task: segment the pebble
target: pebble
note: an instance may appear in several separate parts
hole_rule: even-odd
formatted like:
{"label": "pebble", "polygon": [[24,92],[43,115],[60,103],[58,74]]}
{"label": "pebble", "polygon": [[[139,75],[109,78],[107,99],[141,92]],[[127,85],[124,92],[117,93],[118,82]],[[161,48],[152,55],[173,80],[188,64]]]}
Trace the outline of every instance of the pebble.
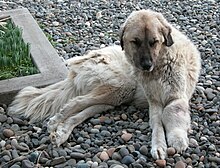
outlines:
{"label": "pebble", "polygon": [[129,165],[133,163],[134,162],[136,161],[129,155],[125,156],[124,156],[121,162],[126,165]]}
{"label": "pebble", "polygon": [[10,167],[11,168],[21,168],[19,165],[15,164]]}
{"label": "pebble", "polygon": [[218,157],[210,157],[207,159],[211,162],[214,162],[218,164],[219,166],[220,164],[220,158]]}
{"label": "pebble", "polygon": [[122,134],[121,138],[126,142],[130,140],[132,138],[132,134],[128,133],[123,133],[125,134]]}
{"label": "pebble", "polygon": [[156,160],[155,163],[160,167],[165,167],[166,165],[166,160]]}
{"label": "pebble", "polygon": [[103,160],[104,161],[109,159],[109,156],[107,152],[106,151],[102,151],[104,152],[101,152],[100,156],[99,156],[101,160]]}
{"label": "pebble", "polygon": [[125,168],[123,166],[119,165],[114,165],[109,168]]}
{"label": "pebble", "polygon": [[111,135],[111,133],[110,132],[106,130],[102,130],[100,134],[105,137],[110,137]]}
{"label": "pebble", "polygon": [[141,146],[139,150],[141,154],[146,155],[147,157],[148,153],[148,149],[147,146],[143,145],[145,146]]}
{"label": "pebble", "polygon": [[9,162],[11,160],[10,156],[6,155],[4,155],[3,158],[5,162]]}
{"label": "pebble", "polygon": [[31,162],[36,163],[37,160],[39,155],[39,152],[35,151],[36,152],[32,152],[29,156],[30,157],[28,157]]}
{"label": "pebble", "polygon": [[167,152],[168,156],[173,156],[176,152],[175,148],[171,147],[169,147],[168,149],[167,147]]}
{"label": "pebble", "polygon": [[34,163],[30,162],[32,161],[27,160],[23,160],[22,163],[22,168],[34,168],[35,167]]}
{"label": "pebble", "polygon": [[3,147],[5,146],[6,142],[7,141],[1,140],[0,142],[0,146]]}
{"label": "pebble", "polygon": [[85,155],[81,153],[75,152],[71,152],[73,153],[70,153],[71,158],[78,159],[83,159]]}
{"label": "pebble", "polygon": [[94,134],[96,134],[100,132],[99,129],[91,129],[91,131],[90,132]]}
{"label": "pebble", "polygon": [[121,117],[123,120],[127,120],[127,118],[128,118],[126,114],[123,113],[121,116]]}
{"label": "pebble", "polygon": [[175,164],[175,168],[185,168],[186,166],[184,162],[183,161],[179,161]]}
{"label": "pebble", "polygon": [[145,140],[149,138],[145,135],[142,135],[138,138],[142,141],[147,141]]}
{"label": "pebble", "polygon": [[55,21],[51,23],[55,26],[59,26],[61,24],[59,22]]}
{"label": "pebble", "polygon": [[26,125],[26,124],[25,120],[19,119],[21,118],[13,117],[12,117],[14,125],[15,124],[22,125]]}
{"label": "pebble", "polygon": [[91,168],[95,168],[98,167],[98,162],[93,162],[91,166]]}
{"label": "pebble", "polygon": [[123,158],[122,157],[118,152],[114,152],[112,155],[112,159],[119,161]]}
{"label": "pebble", "polygon": [[58,150],[59,157],[60,156],[66,157],[67,156],[67,152],[63,149],[62,149]]}
{"label": "pebble", "polygon": [[141,164],[137,163],[133,162],[135,163],[132,163],[133,168],[143,168],[143,166]]}
{"label": "pebble", "polygon": [[3,114],[0,114],[0,122],[3,123],[6,121],[7,121],[7,116]]}
{"label": "pebble", "polygon": [[190,138],[189,141],[189,146],[193,147],[197,147],[198,146],[198,142],[193,138]]}
{"label": "pebble", "polygon": [[78,163],[76,166],[76,168],[89,168],[89,165],[86,163]]}
{"label": "pebble", "polygon": [[127,147],[122,147],[119,151],[120,155],[123,157],[127,155],[129,155],[129,151],[125,148]]}
{"label": "pebble", "polygon": [[216,149],[215,145],[214,144],[210,144],[212,145],[209,145],[208,149],[211,151],[215,151]]}
{"label": "pebble", "polygon": [[116,148],[111,148],[107,150],[107,153],[109,157],[112,157],[113,153],[115,152]]}
{"label": "pebble", "polygon": [[3,131],[3,135],[7,138],[9,138],[15,135],[14,131],[10,129],[4,129]]}
{"label": "pebble", "polygon": [[65,157],[61,156],[62,157],[55,157],[51,162],[51,166],[53,166],[66,162],[66,161]]}

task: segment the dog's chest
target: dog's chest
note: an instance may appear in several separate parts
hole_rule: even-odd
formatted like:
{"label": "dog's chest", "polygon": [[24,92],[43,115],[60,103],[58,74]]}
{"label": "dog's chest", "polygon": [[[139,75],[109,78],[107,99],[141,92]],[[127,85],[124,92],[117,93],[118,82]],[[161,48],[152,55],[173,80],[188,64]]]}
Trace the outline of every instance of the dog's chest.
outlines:
{"label": "dog's chest", "polygon": [[183,91],[185,90],[185,78],[183,66],[181,66],[180,62],[176,62],[178,61],[174,59],[169,59],[161,61],[157,66],[156,66],[152,72],[138,72],[138,78],[144,88],[146,96],[149,98],[147,99],[152,99],[156,100],[165,104],[169,100],[179,96],[178,94]]}

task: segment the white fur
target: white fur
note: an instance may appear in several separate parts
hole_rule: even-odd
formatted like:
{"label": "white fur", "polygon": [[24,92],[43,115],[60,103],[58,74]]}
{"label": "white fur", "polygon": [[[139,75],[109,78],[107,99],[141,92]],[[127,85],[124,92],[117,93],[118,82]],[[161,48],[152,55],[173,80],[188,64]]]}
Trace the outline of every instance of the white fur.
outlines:
{"label": "white fur", "polygon": [[83,56],[71,58],[67,62],[69,70],[69,75],[65,80],[44,88],[27,87],[20,91],[8,109],[8,113],[12,115],[23,115],[30,118],[30,122],[40,122],[50,117],[48,124],[48,130],[51,134],[51,139],[54,144],[59,145],[65,142],[71,133],[73,128],[88,118],[102,112],[125,103],[136,105],[140,107],[147,107],[146,99],[143,93],[141,86],[137,84],[132,73],[133,69],[126,59],[124,53],[119,46],[114,46],[92,51]]}
{"label": "white fur", "polygon": [[[140,83],[143,87],[149,104],[150,120],[152,131],[152,145],[151,154],[156,159],[164,159],[166,155],[167,144],[175,148],[179,152],[184,151],[188,146],[188,142],[187,131],[190,127],[190,114],[188,102],[192,95],[199,76],[200,66],[200,55],[198,51],[191,41],[183,34],[168,23],[162,14],[149,10],[140,10],[132,13],[128,18],[122,28],[121,38],[122,46],[125,50],[125,54],[129,61],[133,66],[135,75]],[[144,70],[141,60],[145,59],[148,61],[151,56],[152,58],[153,66],[147,71]],[[156,43],[150,47],[149,42],[153,39],[157,39]],[[138,46],[133,40],[139,38]]]}

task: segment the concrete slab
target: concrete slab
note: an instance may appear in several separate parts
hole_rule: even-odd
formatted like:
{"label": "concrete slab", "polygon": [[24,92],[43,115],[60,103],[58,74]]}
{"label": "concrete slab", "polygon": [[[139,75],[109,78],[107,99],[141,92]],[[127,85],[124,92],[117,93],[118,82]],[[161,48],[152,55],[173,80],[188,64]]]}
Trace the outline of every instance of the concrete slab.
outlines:
{"label": "concrete slab", "polygon": [[62,80],[66,77],[67,73],[67,69],[64,63],[59,56],[42,31],[39,27],[37,23],[26,8],[12,10],[0,12],[0,17],[6,16],[10,16],[12,20],[15,24],[23,29],[23,37],[24,41],[31,44],[31,55],[33,60],[40,72],[39,74],[32,75],[28,76],[20,77],[4,80],[0,80],[0,104],[9,104],[13,99],[13,98],[18,91],[27,86],[43,87],[57,82]]}

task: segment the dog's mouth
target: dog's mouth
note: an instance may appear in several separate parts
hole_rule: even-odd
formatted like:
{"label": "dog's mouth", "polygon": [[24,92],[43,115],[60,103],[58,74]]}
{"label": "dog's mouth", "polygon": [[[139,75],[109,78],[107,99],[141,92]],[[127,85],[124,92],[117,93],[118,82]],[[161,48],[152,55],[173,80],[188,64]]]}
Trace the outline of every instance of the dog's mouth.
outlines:
{"label": "dog's mouth", "polygon": [[142,66],[142,70],[148,72],[149,72],[153,71],[154,67],[154,65],[150,66],[152,67],[144,68]]}
{"label": "dog's mouth", "polygon": [[153,65],[149,68],[144,70],[144,71],[148,71],[149,72],[153,71],[154,67],[154,65]]}
{"label": "dog's mouth", "polygon": [[140,68],[138,68],[144,71],[150,72],[154,69],[154,65],[153,62],[149,61],[142,61],[140,64]]}

